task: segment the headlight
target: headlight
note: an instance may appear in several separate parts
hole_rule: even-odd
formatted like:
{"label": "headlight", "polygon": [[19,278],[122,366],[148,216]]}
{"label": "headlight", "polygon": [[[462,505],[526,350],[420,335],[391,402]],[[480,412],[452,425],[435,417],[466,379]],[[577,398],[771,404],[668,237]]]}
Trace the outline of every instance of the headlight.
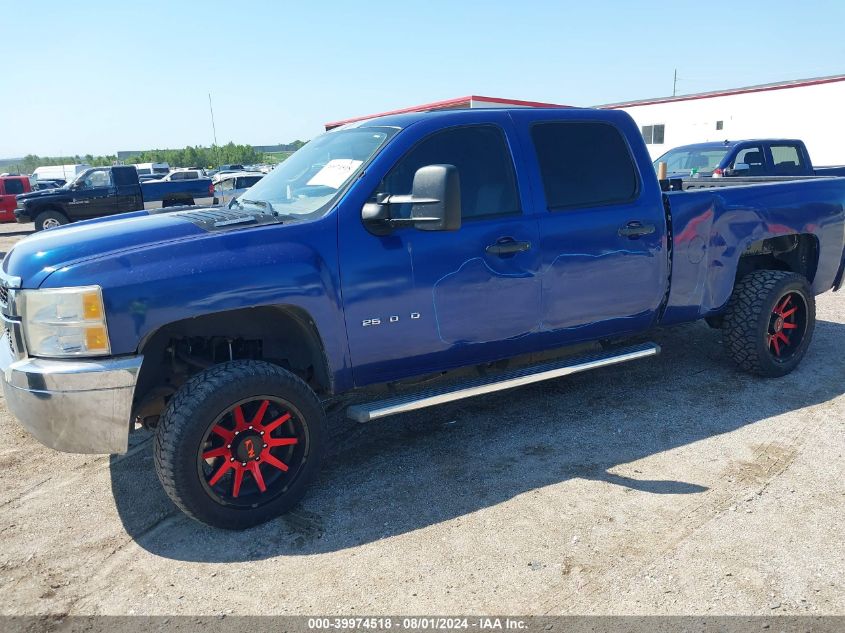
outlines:
{"label": "headlight", "polygon": [[96,356],[111,354],[101,290],[99,286],[20,291],[21,312],[28,351],[33,356],[55,357]]}

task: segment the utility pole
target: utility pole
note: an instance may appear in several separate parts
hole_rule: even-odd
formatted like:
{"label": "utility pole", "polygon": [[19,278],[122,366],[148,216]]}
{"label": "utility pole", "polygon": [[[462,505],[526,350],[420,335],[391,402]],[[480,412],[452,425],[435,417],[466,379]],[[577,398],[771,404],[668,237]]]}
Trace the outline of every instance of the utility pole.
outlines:
{"label": "utility pole", "polygon": [[212,104],[211,95],[212,94],[208,93],[209,105],[212,125],[214,142],[215,152],[217,159],[218,167],[220,163],[219,156],[219,148],[216,135],[216,128],[215,124]]}
{"label": "utility pole", "polygon": [[676,96],[677,80],[678,80],[677,73],[677,69],[674,69],[673,88],[672,97]]}

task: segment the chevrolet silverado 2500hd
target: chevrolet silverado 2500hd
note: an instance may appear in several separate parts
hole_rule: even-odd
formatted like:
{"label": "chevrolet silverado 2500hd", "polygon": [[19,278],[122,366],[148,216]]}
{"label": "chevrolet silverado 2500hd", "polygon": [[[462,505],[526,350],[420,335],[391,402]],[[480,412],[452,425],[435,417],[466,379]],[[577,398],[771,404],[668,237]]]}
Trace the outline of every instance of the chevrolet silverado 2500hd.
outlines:
{"label": "chevrolet silverado 2500hd", "polygon": [[[704,319],[721,328],[728,354],[741,369],[765,376],[788,375],[804,357],[815,327],[815,296],[842,284],[845,231],[845,179],[829,178],[698,191],[662,192],[637,125],[624,112],[569,109],[490,110],[391,115],[335,129],[311,141],[227,208],[145,212],[87,221],[33,235],[19,242],[3,259],[0,294],[6,339],[0,347],[0,364],[8,409],[43,443],[60,451],[122,453],[136,424],[155,429],[155,466],[166,493],[190,516],[217,527],[244,528],[283,513],[299,500],[317,473],[326,439],[324,409],[347,406],[347,415],[360,422],[658,354],[653,342],[618,347],[609,343],[659,326]],[[537,365],[525,364],[527,355],[561,349],[561,355]],[[417,377],[446,374],[459,378],[415,388]],[[404,392],[378,395],[376,386],[400,383]]]}

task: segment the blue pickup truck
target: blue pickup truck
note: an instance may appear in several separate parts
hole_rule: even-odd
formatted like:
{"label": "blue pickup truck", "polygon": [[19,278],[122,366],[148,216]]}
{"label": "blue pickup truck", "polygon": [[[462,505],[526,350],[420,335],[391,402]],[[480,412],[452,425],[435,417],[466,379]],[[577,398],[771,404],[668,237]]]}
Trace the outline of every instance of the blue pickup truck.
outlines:
{"label": "blue pickup truck", "polygon": [[804,357],[815,326],[815,296],[842,284],[845,237],[845,179],[829,178],[698,191],[663,192],[636,124],[624,112],[569,109],[490,109],[387,116],[338,128],[311,141],[228,207],[151,214],[144,211],[56,228],[21,240],[5,257],[0,275],[0,301],[7,340],[0,346],[0,366],[8,409],[43,443],[58,450],[88,453],[126,452],[131,429],[154,428],[155,467],[166,493],[191,517],[217,527],[240,529],[263,522],[293,507],[317,475],[326,441],[326,411],[342,410],[360,422],[658,354],[656,343],[617,343],[658,326],[706,319],[721,330],[728,356],[743,370],[770,377],[789,374]]}
{"label": "blue pickup truck", "polygon": [[694,174],[700,177],[768,178],[782,178],[816,176],[845,176],[845,166],[814,167],[804,142],[797,139],[756,139],[750,140],[699,143],[672,148],[653,162],[655,170],[661,162],[667,163],[667,178],[680,178]]}

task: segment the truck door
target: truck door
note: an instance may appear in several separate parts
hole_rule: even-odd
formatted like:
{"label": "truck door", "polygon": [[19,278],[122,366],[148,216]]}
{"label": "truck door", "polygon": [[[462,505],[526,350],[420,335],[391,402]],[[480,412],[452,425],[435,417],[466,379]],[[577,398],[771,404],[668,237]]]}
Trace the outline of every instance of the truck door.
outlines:
{"label": "truck door", "polygon": [[[540,318],[540,284],[537,275],[539,258],[537,222],[526,214],[521,194],[528,185],[518,179],[512,154],[511,122],[502,112],[488,115],[496,123],[440,129],[426,124],[413,129],[420,138],[402,155],[386,158],[369,170],[372,181],[360,197],[347,199],[340,210],[339,253],[345,315],[355,383],[362,385],[510,356],[525,350],[524,343],[538,329]],[[402,227],[382,236],[371,233],[361,222],[361,207],[378,194],[409,195],[416,170],[430,164],[449,164],[457,167],[461,183],[462,225],[458,231],[438,232]],[[409,217],[410,205],[392,205],[392,217]]]}
{"label": "truck door", "polygon": [[[634,139],[639,132],[630,120],[621,118],[618,122],[589,120],[589,112],[582,117],[555,121],[546,113],[512,112],[519,124],[529,163],[535,166],[534,203],[538,213],[542,261],[541,265],[543,330],[553,332],[559,344],[595,339],[644,330],[655,324],[656,315],[666,291],[668,272],[665,216],[661,193],[643,144],[636,145],[637,160],[623,133]],[[650,173],[641,173],[636,164],[642,165]]]}
{"label": "truck door", "polygon": [[112,170],[112,175],[115,187],[117,199],[117,213],[129,212],[143,209],[144,205],[137,173],[134,167],[117,167]]}
{"label": "truck door", "polygon": [[75,181],[79,184],[72,191],[73,197],[67,204],[69,213],[73,219],[80,220],[114,214],[119,212],[117,202],[117,192],[113,181],[111,168],[106,167],[99,169],[95,169],[88,172],[82,180]]}

